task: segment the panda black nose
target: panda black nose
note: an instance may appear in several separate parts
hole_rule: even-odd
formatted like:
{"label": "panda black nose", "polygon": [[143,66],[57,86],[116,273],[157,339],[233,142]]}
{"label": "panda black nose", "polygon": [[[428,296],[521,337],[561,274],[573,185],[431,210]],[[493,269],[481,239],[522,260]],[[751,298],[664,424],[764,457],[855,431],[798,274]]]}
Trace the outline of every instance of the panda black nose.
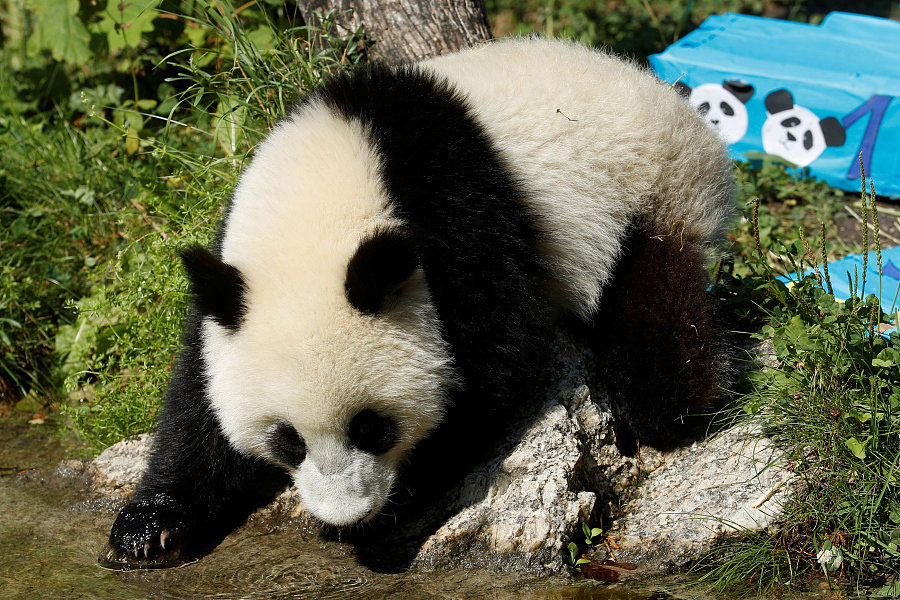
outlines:
{"label": "panda black nose", "polygon": [[796,137],[792,134],[793,133],[787,132],[787,139],[790,141],[796,141]]}
{"label": "panda black nose", "polygon": [[717,125],[719,124],[719,120],[717,119],[713,119],[710,121],[713,125]]}

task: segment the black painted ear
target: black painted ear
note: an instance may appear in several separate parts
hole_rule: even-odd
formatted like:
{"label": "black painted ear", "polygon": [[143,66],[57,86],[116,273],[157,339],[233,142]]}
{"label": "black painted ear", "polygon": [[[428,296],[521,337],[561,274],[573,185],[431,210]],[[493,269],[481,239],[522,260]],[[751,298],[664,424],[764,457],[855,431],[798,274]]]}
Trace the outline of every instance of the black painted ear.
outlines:
{"label": "black painted ear", "polygon": [[733,80],[723,81],[723,88],[731,93],[743,103],[746,104],[748,100],[752,97],[755,92],[755,88],[751,85],[741,81]]}
{"label": "black painted ear", "polygon": [[688,99],[692,91],[692,88],[686,84],[678,80],[673,86],[676,92],[678,92],[683,98]]}
{"label": "black painted ear", "polygon": [[241,273],[236,267],[227,264],[203,247],[194,246],[182,251],[180,255],[189,279],[193,296],[197,306],[202,313],[213,318],[222,326],[234,331],[238,330],[246,310],[245,302],[246,284]]}
{"label": "black painted ear", "polygon": [[846,140],[846,132],[841,122],[836,117],[826,117],[820,121],[820,125],[823,132],[825,141],[827,146],[840,146],[844,144]]}
{"label": "black painted ear", "polygon": [[398,229],[378,230],[362,241],[354,255],[348,264],[345,282],[345,293],[351,305],[362,313],[372,315],[379,313],[385,307],[385,301],[409,279],[418,264],[417,253],[413,242],[408,232]]}
{"label": "black painted ear", "polygon": [[765,100],[765,106],[768,113],[774,114],[788,110],[794,107],[794,102],[792,94],[787,89],[779,89],[768,94]]}

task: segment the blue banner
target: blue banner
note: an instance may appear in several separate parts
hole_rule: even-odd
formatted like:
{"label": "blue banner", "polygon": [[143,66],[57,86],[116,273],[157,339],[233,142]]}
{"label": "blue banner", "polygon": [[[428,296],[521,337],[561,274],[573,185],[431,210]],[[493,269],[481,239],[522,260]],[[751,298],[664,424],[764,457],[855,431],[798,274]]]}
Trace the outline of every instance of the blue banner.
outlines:
{"label": "blue banner", "polygon": [[650,57],[650,64],[661,79],[679,88],[690,104],[729,145],[732,155],[738,159],[772,158],[792,166],[808,168],[810,174],[834,186],[851,191],[860,189],[860,153],[867,177],[874,178],[877,193],[900,197],[900,22],[834,11],[819,26],[736,14],[709,17],[701,26],[662,52]]}

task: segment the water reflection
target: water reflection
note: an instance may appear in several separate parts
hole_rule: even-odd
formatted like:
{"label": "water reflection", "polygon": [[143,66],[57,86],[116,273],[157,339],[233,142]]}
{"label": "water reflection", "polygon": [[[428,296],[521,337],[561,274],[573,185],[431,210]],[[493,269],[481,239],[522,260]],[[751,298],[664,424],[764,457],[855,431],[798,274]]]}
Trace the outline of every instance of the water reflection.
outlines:
{"label": "water reflection", "polygon": [[43,476],[33,476],[22,482],[22,477],[0,479],[0,594],[3,598],[178,599],[408,599],[441,599],[454,598],[502,600],[511,599],[649,599],[654,595],[608,586],[571,586],[567,577],[547,578],[477,570],[385,574],[372,572],[356,564],[351,546],[323,539],[299,529],[251,522],[237,530],[203,560],[172,569],[117,572],[102,569],[95,561],[106,549],[105,539],[113,515],[111,511],[85,512],[71,508],[75,503],[72,491]]}

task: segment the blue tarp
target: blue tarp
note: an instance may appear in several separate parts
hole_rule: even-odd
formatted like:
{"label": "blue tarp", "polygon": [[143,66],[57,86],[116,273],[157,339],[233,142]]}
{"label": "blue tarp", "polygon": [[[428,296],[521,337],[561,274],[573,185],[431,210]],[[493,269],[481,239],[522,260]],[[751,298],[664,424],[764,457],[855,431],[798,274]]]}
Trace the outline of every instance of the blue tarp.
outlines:
{"label": "blue tarp", "polygon": [[[866,256],[866,284],[864,289],[857,292],[857,296],[865,298],[872,294],[879,298],[882,309],[890,314],[896,314],[900,306],[900,247],[882,249],[882,275],[879,279],[876,251],[871,251]],[[850,280],[858,287],[862,284],[863,274],[863,254],[852,254],[840,260],[828,263],[829,276],[836,299],[845,301],[851,297]],[[800,279],[797,273],[778,277],[779,280],[788,285]],[[824,268],[820,265],[819,272],[824,278]],[[814,271],[810,269],[801,274],[805,276]]]}
{"label": "blue tarp", "polygon": [[860,190],[859,154],[863,154],[865,173],[874,179],[878,193],[900,197],[900,22],[834,11],[819,26],[736,14],[709,17],[701,26],[659,54],[650,57],[650,63],[660,78],[679,87],[693,105],[729,144],[733,156],[740,159],[772,157],[809,170],[810,174],[844,190]]}

